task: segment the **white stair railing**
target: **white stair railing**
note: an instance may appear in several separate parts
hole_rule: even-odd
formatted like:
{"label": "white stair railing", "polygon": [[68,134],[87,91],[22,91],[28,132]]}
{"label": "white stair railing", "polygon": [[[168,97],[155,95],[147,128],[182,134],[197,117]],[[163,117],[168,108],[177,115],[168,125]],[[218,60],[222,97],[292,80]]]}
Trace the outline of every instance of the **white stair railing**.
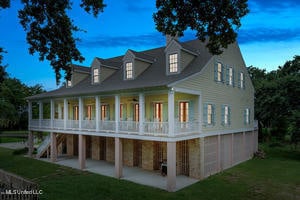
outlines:
{"label": "white stair railing", "polygon": [[48,135],[39,146],[37,149],[37,153],[36,157],[39,158],[41,158],[39,157],[43,155],[42,154],[46,151],[50,144],[51,140],[50,135]]}

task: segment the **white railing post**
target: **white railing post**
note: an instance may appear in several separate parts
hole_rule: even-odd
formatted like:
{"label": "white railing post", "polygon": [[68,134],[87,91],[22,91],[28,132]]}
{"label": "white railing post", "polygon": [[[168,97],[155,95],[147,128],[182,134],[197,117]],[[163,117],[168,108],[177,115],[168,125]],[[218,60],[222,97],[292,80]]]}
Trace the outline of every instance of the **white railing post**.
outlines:
{"label": "white railing post", "polygon": [[66,98],[64,100],[64,129],[68,128],[67,127],[68,113],[68,102]]}
{"label": "white railing post", "polygon": [[198,129],[199,133],[202,133],[202,122],[201,124],[202,120],[202,115],[203,117],[202,111],[203,113],[202,108],[202,100],[201,95],[198,95],[198,118],[199,116],[198,121]]}
{"label": "white railing post", "polygon": [[79,130],[82,130],[82,126],[83,116],[83,102],[82,97],[79,97]]}
{"label": "white railing post", "polygon": [[170,88],[172,89],[168,91],[168,135],[172,137],[175,136],[175,127],[174,127],[175,125],[174,120],[175,122],[174,115],[174,100],[175,96],[173,88]]}
{"label": "white railing post", "polygon": [[39,128],[42,128],[42,124],[43,114],[43,102],[41,101],[38,102],[39,106]]}
{"label": "white railing post", "polygon": [[120,97],[119,95],[115,95],[115,130],[117,134],[119,131],[119,126],[120,116],[119,118],[120,114]]}
{"label": "white railing post", "polygon": [[142,134],[144,133],[144,129],[145,115],[145,100],[144,95],[145,94],[141,93],[139,95],[139,107],[140,105],[139,114],[139,133]]}
{"label": "white railing post", "polygon": [[96,117],[95,115],[96,119],[96,131],[97,133],[100,129],[100,123],[99,125],[100,121],[100,112],[101,104],[101,100],[99,96],[96,96],[95,99],[96,103],[95,107]]}
{"label": "white railing post", "polygon": [[55,108],[54,101],[52,98],[50,101],[50,126],[52,130],[54,127],[54,116]]}

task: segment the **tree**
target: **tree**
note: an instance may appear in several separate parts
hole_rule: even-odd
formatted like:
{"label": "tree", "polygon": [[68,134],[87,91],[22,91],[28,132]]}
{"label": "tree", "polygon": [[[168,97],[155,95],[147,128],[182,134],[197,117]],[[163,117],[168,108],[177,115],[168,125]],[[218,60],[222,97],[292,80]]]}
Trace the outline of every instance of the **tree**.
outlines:
{"label": "tree", "polygon": [[265,129],[266,128],[271,129],[272,136],[276,136],[277,138],[282,139],[286,136],[290,137],[292,142],[295,144],[300,140],[300,132],[299,134],[300,126],[300,103],[299,99],[300,93],[300,56],[295,56],[292,61],[287,61],[283,66],[279,66],[278,69],[267,73],[266,71],[251,66],[248,69],[251,78],[255,88],[255,118],[259,120]]}
{"label": "tree", "polygon": [[247,4],[247,0],[236,0],[234,1],[224,0],[156,0],[156,6],[158,10],[154,15],[154,20],[158,31],[173,36],[177,35],[182,36],[184,31],[189,28],[196,31],[196,36],[204,42],[208,37],[209,39],[207,46],[212,54],[222,54],[222,48],[225,48],[236,40],[237,34],[234,30],[239,28],[241,25],[240,19],[249,12]]}
{"label": "tree", "polygon": [[[45,1],[35,0],[21,0],[25,7],[19,11],[19,16],[20,22],[24,29],[27,35],[26,39],[29,46],[29,53],[31,54],[38,53],[40,61],[48,60],[55,71],[57,85],[61,78],[61,70],[65,71],[65,78],[70,80],[71,72],[71,65],[72,61],[78,61],[82,62],[84,58],[81,54],[76,45],[77,38],[74,37],[74,33],[81,30],[73,24],[73,22],[67,14],[67,10],[72,9],[72,2],[69,0],[49,0]],[[96,18],[100,12],[103,12],[105,5],[102,0],[82,0],[80,6],[88,13],[92,13]],[[10,0],[1,1],[0,7],[5,8],[9,7]]]}

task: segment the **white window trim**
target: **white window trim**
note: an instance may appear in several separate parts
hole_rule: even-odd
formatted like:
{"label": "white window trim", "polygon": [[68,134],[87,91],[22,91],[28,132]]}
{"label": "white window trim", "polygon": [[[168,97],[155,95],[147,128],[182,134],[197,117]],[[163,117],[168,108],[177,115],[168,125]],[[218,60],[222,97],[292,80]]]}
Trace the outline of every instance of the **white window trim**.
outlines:
{"label": "white window trim", "polygon": [[[92,84],[97,85],[95,84],[100,84],[100,67],[95,67],[93,68],[92,69]],[[98,82],[95,82],[95,78],[94,71],[96,69],[98,69]]]}
{"label": "white window trim", "polygon": [[[135,76],[134,70],[135,72],[134,67],[134,62],[130,61],[126,61],[128,62],[124,62],[124,80],[133,80]],[[127,64],[130,64],[131,62],[132,72],[132,77],[128,78],[127,75]]]}
{"label": "white window trim", "polygon": [[[166,65],[167,65],[166,67],[167,75],[171,75],[178,74],[181,72],[180,57],[180,53],[179,51],[175,51],[173,52],[169,52],[166,57]],[[170,63],[171,65],[170,60],[170,56],[173,55],[174,55],[177,54],[177,71],[171,72]]]}
{"label": "white window trim", "polygon": [[[73,87],[73,75],[71,75],[71,80],[66,80],[66,88],[70,88]],[[70,82],[70,86],[69,84]]]}

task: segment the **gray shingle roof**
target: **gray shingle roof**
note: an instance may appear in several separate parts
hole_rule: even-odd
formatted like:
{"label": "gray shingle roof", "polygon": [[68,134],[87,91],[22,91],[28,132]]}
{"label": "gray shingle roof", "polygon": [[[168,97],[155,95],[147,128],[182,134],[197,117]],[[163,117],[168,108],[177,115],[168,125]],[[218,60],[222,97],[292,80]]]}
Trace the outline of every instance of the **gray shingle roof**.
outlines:
{"label": "gray shingle roof", "polygon": [[[133,80],[123,80],[123,71],[121,67],[113,74],[108,78],[98,85],[92,85],[90,76],[74,86],[70,88],[62,87],[56,90],[51,91],[37,95],[26,98],[29,99],[35,99],[52,98],[68,96],[98,94],[105,92],[125,90],[128,89],[136,89],[153,87],[164,86],[180,80],[192,75],[200,71],[207,63],[211,59],[213,55],[209,53],[207,48],[205,47],[205,43],[203,43],[199,40],[194,40],[180,43],[183,48],[199,53],[195,58],[180,74],[170,75],[166,75],[166,62],[165,55],[164,51],[165,47],[156,48],[140,52],[136,52],[138,57],[142,56],[148,59],[153,58],[153,63],[145,71]],[[116,67],[116,64],[122,63],[123,56],[120,56],[109,59],[99,59],[101,63]]]}

